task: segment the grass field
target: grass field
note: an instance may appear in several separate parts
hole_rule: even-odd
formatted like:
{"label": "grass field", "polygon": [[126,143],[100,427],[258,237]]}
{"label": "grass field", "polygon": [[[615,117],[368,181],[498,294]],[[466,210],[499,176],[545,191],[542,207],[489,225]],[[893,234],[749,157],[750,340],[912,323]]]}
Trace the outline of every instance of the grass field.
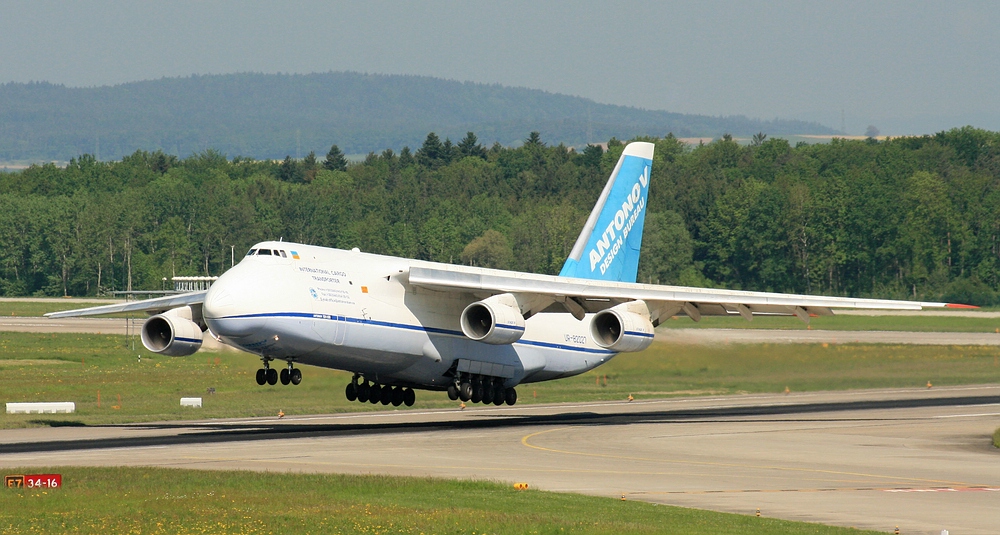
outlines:
{"label": "grass field", "polygon": [[[299,386],[257,386],[253,377],[261,362],[255,356],[235,352],[201,353],[181,358],[163,357],[124,347],[124,336],[102,335],[13,333],[0,332],[0,375],[3,381],[2,402],[76,401],[75,415],[4,415],[0,427],[117,423],[198,418],[274,416],[280,410],[289,415],[387,409],[383,406],[347,402],[343,392],[351,377],[349,373],[303,366],[304,380]],[[999,352],[993,347],[832,344],[775,344],[712,346],[671,345],[656,343],[644,352],[620,355],[591,373],[556,381],[518,386],[519,403],[541,403],[638,398],[753,392],[807,391],[894,387],[922,387],[930,380],[935,386],[1000,382]],[[456,407],[444,393],[419,391],[415,408]],[[181,408],[180,397],[203,397],[203,409]]]}
{"label": "grass field", "polygon": [[1000,332],[1000,317],[936,316],[870,316],[839,315],[812,317],[808,326],[797,318],[788,316],[757,316],[750,323],[740,317],[704,317],[697,323],[686,317],[675,317],[663,323],[660,328],[716,328],[739,329],[843,330],[854,331],[907,331],[930,332]]}
{"label": "grass field", "polygon": [[824,535],[877,533],[757,517],[752,514],[738,515],[578,495],[514,489],[508,485],[491,482],[369,476],[287,474],[177,470],[145,468],[53,468],[29,469],[29,473],[61,473],[64,486],[58,489],[3,489],[0,493],[0,532],[7,534],[37,533],[248,534],[268,533],[381,534],[395,533],[528,534],[629,534],[680,533],[695,535],[814,534]]}
{"label": "grass field", "polygon": [[994,432],[993,437],[993,443],[994,447],[999,448],[1000,448],[1000,428],[999,428]]}

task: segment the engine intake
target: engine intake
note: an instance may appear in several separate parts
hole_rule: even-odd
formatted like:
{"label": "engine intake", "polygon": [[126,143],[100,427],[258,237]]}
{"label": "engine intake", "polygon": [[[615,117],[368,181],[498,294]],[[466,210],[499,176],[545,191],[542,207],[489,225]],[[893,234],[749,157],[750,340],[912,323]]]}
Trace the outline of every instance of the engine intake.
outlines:
{"label": "engine intake", "polygon": [[190,307],[182,307],[151,317],[145,321],[141,329],[141,339],[145,348],[152,352],[169,356],[188,356],[199,350],[203,340],[203,333],[199,325],[190,319],[191,311]]}
{"label": "engine intake", "polygon": [[618,305],[595,314],[591,323],[591,335],[597,345],[603,348],[619,352],[631,352],[645,350],[653,341],[653,327],[646,304],[642,301],[633,301]]}
{"label": "engine intake", "polygon": [[514,294],[499,294],[478,302],[474,302],[466,307],[461,316],[461,327],[464,334],[470,339],[496,345],[512,344],[520,339],[524,333],[525,327],[525,321]]}

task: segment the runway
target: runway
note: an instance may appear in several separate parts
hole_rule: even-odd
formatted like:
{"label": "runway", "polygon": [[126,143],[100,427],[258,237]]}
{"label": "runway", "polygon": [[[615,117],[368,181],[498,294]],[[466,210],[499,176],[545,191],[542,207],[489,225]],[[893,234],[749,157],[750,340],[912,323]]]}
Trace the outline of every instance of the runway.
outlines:
{"label": "runway", "polygon": [[118,426],[17,429],[3,431],[0,458],[1,467],[141,465],[190,468],[412,475],[525,482],[535,488],[590,494],[748,514],[759,508],[764,516],[890,531],[898,525],[902,533],[995,534],[1000,523],[1000,452],[990,445],[990,435],[1000,424],[1000,385],[960,387],[712,397],[491,408],[369,413]]}

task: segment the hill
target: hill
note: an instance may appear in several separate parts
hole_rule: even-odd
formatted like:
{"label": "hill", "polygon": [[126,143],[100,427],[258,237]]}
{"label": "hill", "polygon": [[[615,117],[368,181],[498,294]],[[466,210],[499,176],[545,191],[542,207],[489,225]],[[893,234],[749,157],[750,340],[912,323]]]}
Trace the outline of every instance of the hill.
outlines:
{"label": "hill", "polygon": [[445,80],[427,77],[334,72],[318,74],[296,75],[247,73],[169,78],[93,88],[74,88],[42,82],[0,84],[0,161],[26,161],[66,160],[88,152],[104,160],[119,159],[138,150],[159,150],[182,157],[213,148],[231,157],[276,158],[303,156],[311,150],[323,155],[333,143],[350,155],[419,146],[429,131],[456,141],[472,130],[483,142],[518,145],[532,131],[539,131],[546,143],[576,146],[613,137],[628,139],[641,135],[662,136],[669,132],[679,137],[717,137],[725,133],[746,137],[762,131],[770,135],[831,134],[836,132],[816,123],[783,120],[765,121],[738,116],[714,117],[655,111],[596,103],[592,100],[531,89]]}

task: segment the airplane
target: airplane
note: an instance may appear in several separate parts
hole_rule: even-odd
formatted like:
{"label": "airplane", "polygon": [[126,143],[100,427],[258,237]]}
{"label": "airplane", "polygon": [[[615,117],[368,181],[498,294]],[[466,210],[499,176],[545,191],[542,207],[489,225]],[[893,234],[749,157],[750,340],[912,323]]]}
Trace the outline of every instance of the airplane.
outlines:
{"label": "airplane", "polygon": [[[515,405],[518,385],[575,376],[600,366],[620,353],[641,351],[653,343],[655,326],[676,315],[698,321],[704,316],[740,316],[749,321],[756,315],[793,315],[808,323],[810,317],[832,315],[834,309],[919,310],[926,307],[962,306],[942,303],[818,296],[642,284],[636,280],[654,144],[634,141],[625,148],[558,276],[438,263],[280,241],[264,241],[253,246],[239,263],[226,272],[207,290],[140,301],[45,314],[53,318],[141,311],[151,314],[141,328],[141,342],[151,352],[169,356],[186,356],[197,352],[206,336],[260,357],[263,366],[255,373],[258,385],[298,384],[303,380],[300,365],[334,368],[354,373],[344,392],[349,401],[413,406],[416,389],[447,392],[450,399],[497,405]],[[270,363],[284,362],[280,374]]]}

